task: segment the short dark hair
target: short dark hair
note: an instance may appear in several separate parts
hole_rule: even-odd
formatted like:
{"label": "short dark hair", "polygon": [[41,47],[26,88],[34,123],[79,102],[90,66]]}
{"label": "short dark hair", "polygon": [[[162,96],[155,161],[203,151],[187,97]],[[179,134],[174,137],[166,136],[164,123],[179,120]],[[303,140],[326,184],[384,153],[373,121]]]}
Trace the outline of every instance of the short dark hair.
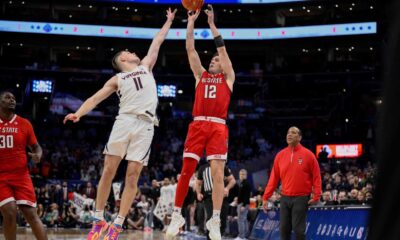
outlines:
{"label": "short dark hair", "polygon": [[212,58],[217,57],[215,56],[219,56],[219,54],[220,53],[216,52],[214,53]]}
{"label": "short dark hair", "polygon": [[113,57],[111,62],[113,67],[116,71],[121,71],[121,70],[117,62],[118,57],[120,56],[123,51],[120,51],[116,53]]}
{"label": "short dark hair", "polygon": [[4,94],[9,93],[13,94],[14,95],[13,91],[9,90],[1,90],[0,93],[0,98],[2,98]]}
{"label": "short dark hair", "polygon": [[292,126],[288,129],[293,128],[297,128],[298,130],[299,137],[300,135],[302,138],[302,132],[299,127],[295,126]]}

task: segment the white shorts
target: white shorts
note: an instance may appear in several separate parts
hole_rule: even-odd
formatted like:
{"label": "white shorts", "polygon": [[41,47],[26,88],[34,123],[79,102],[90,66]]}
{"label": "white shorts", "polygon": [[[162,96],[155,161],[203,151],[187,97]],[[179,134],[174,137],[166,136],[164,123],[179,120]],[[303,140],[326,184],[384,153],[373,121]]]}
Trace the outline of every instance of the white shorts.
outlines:
{"label": "white shorts", "polygon": [[108,142],[106,145],[103,153],[107,155],[111,155],[118,156],[127,160],[140,162],[145,166],[147,166],[150,153],[151,145],[154,133],[154,123],[141,119],[139,119],[137,115],[119,115],[114,123]]}

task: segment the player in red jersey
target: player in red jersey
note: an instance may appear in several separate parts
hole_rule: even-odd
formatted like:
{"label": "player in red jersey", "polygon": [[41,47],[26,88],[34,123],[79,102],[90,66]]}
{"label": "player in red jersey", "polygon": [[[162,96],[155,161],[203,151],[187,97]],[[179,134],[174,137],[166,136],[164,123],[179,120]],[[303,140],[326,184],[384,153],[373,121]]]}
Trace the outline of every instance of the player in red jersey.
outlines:
{"label": "player in red jersey", "polygon": [[27,165],[26,147],[30,148],[32,152],[28,153],[35,163],[39,163],[42,155],[42,149],[38,143],[31,124],[28,120],[18,116],[15,113],[16,102],[15,97],[11,92],[5,91],[0,93],[0,208],[3,219],[3,231],[6,240],[16,240],[16,225],[17,205],[28,223],[29,223],[36,238],[42,240],[46,240],[47,236],[42,223],[36,212],[36,199],[32,182],[29,173]]}
{"label": "player in red jersey", "polygon": [[169,226],[166,234],[168,238],[172,238],[179,233],[179,228],[185,224],[185,220],[181,215],[181,208],[188,191],[188,184],[205,149],[207,159],[210,163],[213,182],[212,198],[213,202],[213,216],[207,221],[206,226],[209,231],[209,237],[213,240],[221,240],[220,227],[220,211],[224,196],[228,194],[228,190],[224,188],[224,169],[227,158],[228,144],[228,128],[225,123],[227,115],[232,90],[235,79],[235,74],[230,60],[225,47],[224,42],[214,23],[214,14],[212,6],[208,4],[208,9],[204,11],[208,17],[208,23],[214,39],[218,53],[212,59],[207,72],[202,65],[199,56],[195,49],[194,42],[194,23],[200,14],[200,10],[188,13],[188,18],[186,42],[186,48],[189,60],[190,66],[196,80],[196,86],[195,101],[193,109],[193,113],[194,121],[189,125],[189,129],[184,147],[183,161],[183,165],[177,188],[174,211],[172,215],[172,220]]}

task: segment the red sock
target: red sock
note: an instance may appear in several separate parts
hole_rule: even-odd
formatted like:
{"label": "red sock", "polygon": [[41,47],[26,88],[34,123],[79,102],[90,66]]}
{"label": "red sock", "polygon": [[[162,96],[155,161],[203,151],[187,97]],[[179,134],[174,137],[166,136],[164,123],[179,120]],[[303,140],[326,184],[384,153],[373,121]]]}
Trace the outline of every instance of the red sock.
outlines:
{"label": "red sock", "polygon": [[192,158],[187,157],[183,159],[183,164],[181,174],[179,178],[176,191],[175,202],[175,207],[177,207],[181,208],[183,205],[185,199],[188,192],[189,184],[189,182],[196,169],[198,162],[198,161]]}

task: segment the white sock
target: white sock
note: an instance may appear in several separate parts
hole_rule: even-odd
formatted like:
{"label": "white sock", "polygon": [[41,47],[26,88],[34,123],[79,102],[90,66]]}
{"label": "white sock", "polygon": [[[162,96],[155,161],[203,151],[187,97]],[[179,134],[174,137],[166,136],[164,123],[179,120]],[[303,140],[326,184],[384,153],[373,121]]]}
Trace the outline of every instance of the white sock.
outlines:
{"label": "white sock", "polygon": [[119,215],[118,215],[116,219],[114,220],[114,224],[121,226],[123,225],[125,218],[126,217],[123,217]]}
{"label": "white sock", "polygon": [[94,214],[94,217],[95,221],[100,221],[104,220],[104,209],[102,210],[97,210],[97,208]]}
{"label": "white sock", "polygon": [[181,214],[181,209],[182,208],[178,207],[175,206],[173,210],[174,214],[175,213]]}
{"label": "white sock", "polygon": [[220,212],[222,211],[218,210],[213,210],[213,214],[212,218],[218,218],[219,220],[220,216]]}

